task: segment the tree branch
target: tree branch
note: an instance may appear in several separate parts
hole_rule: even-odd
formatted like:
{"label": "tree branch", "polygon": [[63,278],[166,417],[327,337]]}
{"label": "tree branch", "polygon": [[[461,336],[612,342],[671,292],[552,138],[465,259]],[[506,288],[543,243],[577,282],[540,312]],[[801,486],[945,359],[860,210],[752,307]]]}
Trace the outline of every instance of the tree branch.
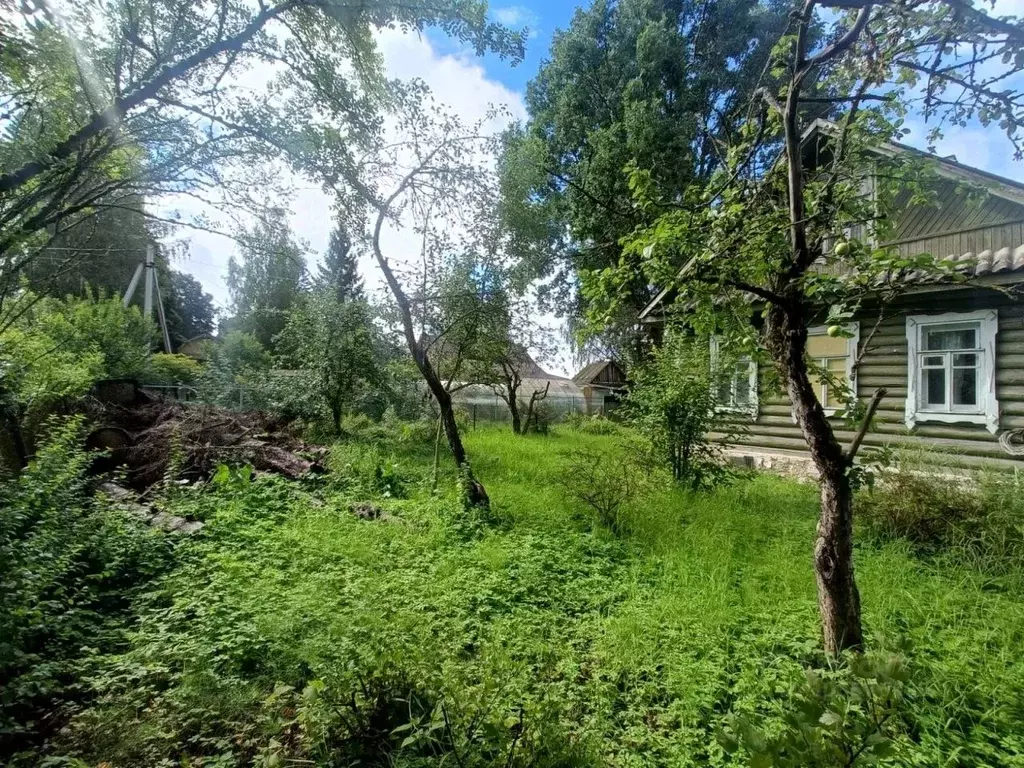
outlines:
{"label": "tree branch", "polygon": [[873,394],[871,399],[868,404],[864,419],[858,431],[846,452],[845,456],[848,462],[852,464],[866,435],[870,428],[872,420],[879,406],[882,399],[887,393],[887,389],[883,387],[879,387]]}

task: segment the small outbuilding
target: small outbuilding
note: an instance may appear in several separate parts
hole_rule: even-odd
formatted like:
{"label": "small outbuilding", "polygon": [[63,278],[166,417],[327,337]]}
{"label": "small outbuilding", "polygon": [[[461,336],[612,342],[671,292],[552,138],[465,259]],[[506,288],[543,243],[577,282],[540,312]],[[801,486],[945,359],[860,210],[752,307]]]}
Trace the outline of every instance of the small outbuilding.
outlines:
{"label": "small outbuilding", "polygon": [[573,377],[573,381],[582,391],[586,413],[607,415],[618,407],[625,392],[626,380],[624,368],[614,360],[603,360],[590,363]]}

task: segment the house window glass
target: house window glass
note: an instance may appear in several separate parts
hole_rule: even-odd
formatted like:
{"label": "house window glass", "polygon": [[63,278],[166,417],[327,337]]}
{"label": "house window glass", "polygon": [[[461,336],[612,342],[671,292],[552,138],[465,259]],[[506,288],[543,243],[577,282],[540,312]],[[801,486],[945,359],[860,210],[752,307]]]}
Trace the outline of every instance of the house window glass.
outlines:
{"label": "house window glass", "polygon": [[979,379],[981,375],[984,352],[979,346],[980,332],[980,322],[955,327],[922,325],[921,329],[922,351],[917,355],[921,381],[920,407],[924,409],[950,413],[963,412],[980,412]]}
{"label": "house window glass", "polygon": [[756,417],[758,405],[757,376],[758,374],[756,361],[746,356],[731,358],[720,355],[719,339],[713,335],[710,340],[711,368],[716,380],[716,391],[717,409],[725,411],[741,411]]}
{"label": "house window glass", "polygon": [[960,422],[983,424],[992,432],[998,431],[999,410],[995,386],[995,340],[998,327],[998,316],[996,310],[983,310],[974,312],[911,316],[907,318],[907,336],[909,359],[908,392],[906,404],[906,423],[909,428],[921,421]]}
{"label": "house window glass", "polygon": [[721,405],[732,408],[745,409],[751,407],[753,402],[752,395],[752,385],[754,362],[746,358],[742,358],[733,364],[727,375],[723,376],[719,384],[718,398]]}
{"label": "house window glass", "polygon": [[814,365],[815,373],[812,378],[819,401],[827,412],[834,412],[846,407],[846,401],[853,387],[851,381],[852,369],[858,341],[856,324],[851,324],[844,329],[845,333],[850,335],[829,336],[825,327],[810,328],[807,343],[807,356]]}

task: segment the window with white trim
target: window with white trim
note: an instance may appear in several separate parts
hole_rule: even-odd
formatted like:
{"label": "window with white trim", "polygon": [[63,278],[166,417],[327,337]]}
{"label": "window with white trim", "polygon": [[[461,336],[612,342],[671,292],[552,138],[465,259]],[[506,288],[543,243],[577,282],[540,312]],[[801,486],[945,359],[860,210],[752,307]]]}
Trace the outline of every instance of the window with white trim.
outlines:
{"label": "window with white trim", "polygon": [[836,336],[830,336],[825,326],[812,327],[808,329],[807,356],[817,369],[811,376],[819,401],[828,415],[832,415],[846,407],[848,398],[856,395],[856,384],[854,380],[854,368],[859,340],[859,323],[850,323],[842,327],[843,334]]}
{"label": "window with white trim", "polygon": [[[730,360],[721,360],[717,338],[711,337],[711,355],[712,369],[717,375],[717,406],[719,410],[748,413],[752,416],[756,416],[758,408],[758,371],[756,362],[746,355]],[[723,370],[719,370],[720,363],[725,366]]]}
{"label": "window with white trim", "polygon": [[906,423],[909,428],[919,422],[932,421],[950,423],[961,422],[983,424],[992,432],[997,431],[999,411],[995,388],[995,338],[998,327],[998,315],[994,309],[977,312],[911,316],[907,318],[908,362],[908,394],[906,404]]}

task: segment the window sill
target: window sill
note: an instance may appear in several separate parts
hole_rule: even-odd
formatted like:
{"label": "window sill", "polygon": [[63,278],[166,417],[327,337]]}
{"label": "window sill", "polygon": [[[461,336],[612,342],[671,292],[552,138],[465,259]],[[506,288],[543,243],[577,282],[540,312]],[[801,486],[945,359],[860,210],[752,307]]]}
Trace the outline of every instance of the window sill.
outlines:
{"label": "window sill", "polygon": [[744,416],[753,420],[757,418],[759,412],[757,406],[715,406],[715,413],[738,416]]}
{"label": "window sill", "polygon": [[986,426],[993,433],[998,429],[998,419],[993,419],[983,413],[930,412],[918,410],[908,418],[907,426],[912,429],[917,423],[973,424]]}

